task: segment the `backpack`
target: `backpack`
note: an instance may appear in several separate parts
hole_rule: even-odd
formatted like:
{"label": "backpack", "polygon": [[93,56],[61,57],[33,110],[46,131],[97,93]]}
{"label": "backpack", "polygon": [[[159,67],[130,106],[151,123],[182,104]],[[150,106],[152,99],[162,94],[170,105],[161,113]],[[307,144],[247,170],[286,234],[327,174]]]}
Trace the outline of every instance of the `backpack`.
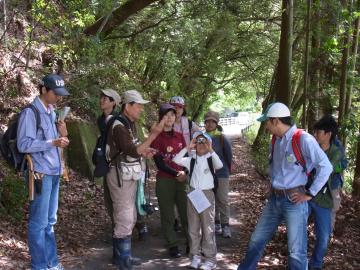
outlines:
{"label": "backpack", "polygon": [[[308,190],[312,184],[314,179],[315,173],[315,168],[309,172],[308,171],[306,166],[306,162],[302,154],[301,150],[300,141],[303,130],[301,129],[296,129],[292,137],[291,141],[292,147],[296,160],[297,163],[302,166],[303,170],[303,171],[307,176],[307,182],[304,189]],[[273,159],[274,147],[276,141],[276,137],[274,134],[272,137],[271,146],[272,144],[270,162],[268,163],[271,163]],[[327,183],[326,183],[319,192],[321,192],[327,185]]]}
{"label": "backpack", "polygon": [[340,163],[335,169],[335,173],[341,173],[347,168],[348,162],[348,161],[345,155],[345,150],[343,146],[338,138],[335,138],[334,142],[333,140],[333,144],[337,146],[340,150],[341,148],[342,157]]}
{"label": "backpack", "polygon": [[36,130],[39,131],[41,122],[40,113],[36,107],[32,104],[28,104],[27,106],[22,109],[20,113],[19,113],[13,118],[11,122],[9,122],[8,128],[2,137],[0,143],[0,150],[2,155],[8,164],[18,172],[24,169],[23,164],[25,153],[20,153],[17,147],[17,133],[20,115],[25,109],[30,108],[33,112],[35,116],[36,122]]}
{"label": "backpack", "polygon": [[[308,190],[312,184],[314,180],[316,169],[312,169],[309,173],[307,170],[305,159],[303,157],[301,150],[300,143],[300,139],[303,132],[303,130],[301,129],[296,129],[292,137],[292,148],[296,159],[299,164],[303,167],[303,171],[307,176],[308,177],[307,182],[304,189]],[[276,137],[274,134],[272,137],[271,146],[272,144],[270,163],[271,163],[273,158],[274,146],[276,141]],[[342,171],[346,168],[347,164],[347,160],[343,154],[343,158],[341,162]],[[328,180],[326,183],[321,189],[318,193],[325,193],[328,186]],[[333,142],[337,145],[341,144],[340,143],[340,142],[337,139]]]}
{"label": "backpack", "polygon": [[[207,161],[209,168],[214,180],[214,186],[213,190],[215,194],[216,193],[218,186],[218,180],[216,176],[215,171],[212,160],[212,157],[208,157],[210,158],[207,158]],[[191,158],[190,164],[189,179],[191,180],[192,175],[196,160],[193,158]]]}
{"label": "backpack", "polygon": [[[306,163],[301,151],[300,143],[300,139],[303,132],[303,130],[301,129],[296,129],[293,135],[291,140],[292,146],[293,151],[297,162],[298,163],[302,166],[303,170],[303,171],[308,177],[310,176],[310,172],[307,171]],[[271,151],[270,164],[272,163],[273,159],[274,147],[276,140],[276,136],[274,135],[272,136],[271,147],[272,145]]]}
{"label": "backpack", "polygon": [[127,129],[130,129],[130,125],[128,121],[122,116],[121,115],[117,115],[112,117],[111,117],[109,121],[106,123],[106,126],[103,132],[101,133],[96,142],[96,145],[93,151],[92,157],[92,161],[95,166],[94,173],[94,177],[102,177],[106,176],[109,170],[109,166],[112,161],[121,153],[117,152],[114,156],[109,159],[111,160],[107,160],[106,155],[106,149],[108,133],[116,120],[120,121]]}

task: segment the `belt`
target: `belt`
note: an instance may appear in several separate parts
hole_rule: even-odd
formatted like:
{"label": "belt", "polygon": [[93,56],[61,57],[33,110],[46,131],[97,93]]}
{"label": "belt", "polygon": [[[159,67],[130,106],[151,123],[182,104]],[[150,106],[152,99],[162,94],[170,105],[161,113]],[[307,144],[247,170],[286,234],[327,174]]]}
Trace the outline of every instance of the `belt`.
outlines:
{"label": "belt", "polygon": [[276,189],[272,187],[271,189],[272,193],[276,196],[281,197],[289,196],[294,193],[300,191],[300,192],[304,192],[304,186],[299,186],[297,187],[296,187],[288,189]]}

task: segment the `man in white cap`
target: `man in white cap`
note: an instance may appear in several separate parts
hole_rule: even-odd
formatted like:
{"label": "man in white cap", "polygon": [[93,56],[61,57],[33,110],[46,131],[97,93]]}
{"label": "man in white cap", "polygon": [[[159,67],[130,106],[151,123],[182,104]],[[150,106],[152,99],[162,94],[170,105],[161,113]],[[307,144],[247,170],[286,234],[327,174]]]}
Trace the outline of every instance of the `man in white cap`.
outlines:
{"label": "man in white cap", "polygon": [[[299,146],[306,166],[299,164],[292,146],[293,135],[298,132],[296,125],[293,125],[288,107],[281,103],[278,102],[270,104],[258,121],[265,121],[266,128],[273,136],[271,147],[270,164],[271,191],[269,199],[264,208],[262,214],[250,239],[246,255],[244,259],[239,266],[237,270],[255,270],[258,262],[268,241],[271,239],[279,224],[284,221],[287,229],[288,249],[288,268],[292,270],[305,270],[308,268],[307,257],[307,236],[308,200],[312,199],[319,191],[323,187],[332,171],[332,166],[326,155],[319,146],[315,138],[302,130]],[[307,189],[306,188],[308,174],[314,167],[316,171],[312,185]]]}
{"label": "man in white cap", "polygon": [[114,223],[113,238],[114,259],[120,270],[127,270],[132,269],[131,248],[131,237],[132,231],[135,225],[137,216],[135,204],[137,184],[142,175],[141,171],[143,168],[141,160],[142,157],[151,157],[156,153],[149,147],[153,140],[163,131],[164,120],[153,126],[148,138],[142,143],[138,140],[135,124],[140,118],[145,104],[150,102],[143,99],[140,93],[135,90],[128,90],[123,93],[122,98],[122,104],[120,116],[124,121],[115,120],[112,126],[112,131],[108,132],[107,143],[107,156],[110,161],[110,170],[106,177],[107,184],[109,188],[111,199],[113,203],[113,219]]}

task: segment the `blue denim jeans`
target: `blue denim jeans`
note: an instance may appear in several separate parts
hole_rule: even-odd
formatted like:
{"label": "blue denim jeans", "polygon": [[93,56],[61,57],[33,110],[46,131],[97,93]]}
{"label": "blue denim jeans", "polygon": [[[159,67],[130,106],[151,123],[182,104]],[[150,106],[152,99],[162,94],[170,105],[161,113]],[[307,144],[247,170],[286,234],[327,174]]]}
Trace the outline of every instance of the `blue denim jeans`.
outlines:
{"label": "blue denim jeans", "polygon": [[59,264],[57,253],[55,234],[53,226],[54,226],[57,220],[58,199],[59,191],[59,175],[44,175],[42,179],[42,187],[41,194],[35,194],[34,200],[30,203],[28,229],[28,242],[31,259],[31,270],[41,270],[53,267]]}
{"label": "blue denim jeans", "polygon": [[250,240],[245,258],[238,267],[238,270],[252,270],[256,269],[257,264],[261,257],[264,249],[268,241],[270,240],[277,229],[279,224],[284,221],[287,229],[288,249],[288,265],[290,270],[306,270],[308,265],[307,260],[307,231],[308,203],[306,202],[296,204],[292,203],[286,196],[279,196],[271,195],[265,207],[253,233]]}
{"label": "blue denim jeans", "polygon": [[315,235],[316,239],[314,248],[309,264],[309,266],[318,268],[322,268],[324,258],[327,251],[328,244],[332,229],[331,222],[331,217],[332,209],[328,208],[324,208],[319,206],[315,202],[309,201],[309,217],[312,213],[314,215],[314,219]]}

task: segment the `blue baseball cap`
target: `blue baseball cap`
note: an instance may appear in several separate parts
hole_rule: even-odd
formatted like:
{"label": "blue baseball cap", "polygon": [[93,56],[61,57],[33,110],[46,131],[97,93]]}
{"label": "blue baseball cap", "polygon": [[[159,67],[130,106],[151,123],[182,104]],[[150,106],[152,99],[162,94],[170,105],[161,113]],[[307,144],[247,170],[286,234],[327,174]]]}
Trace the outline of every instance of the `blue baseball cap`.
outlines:
{"label": "blue baseball cap", "polygon": [[209,142],[212,142],[211,136],[207,133],[202,131],[197,131],[193,134],[193,138],[198,138],[196,137],[202,136],[206,138]]}
{"label": "blue baseball cap", "polygon": [[42,80],[42,85],[49,89],[53,90],[56,95],[59,96],[66,96],[70,95],[68,91],[66,90],[64,86],[65,86],[64,80],[60,75],[54,74],[48,74],[50,75],[46,75]]}

